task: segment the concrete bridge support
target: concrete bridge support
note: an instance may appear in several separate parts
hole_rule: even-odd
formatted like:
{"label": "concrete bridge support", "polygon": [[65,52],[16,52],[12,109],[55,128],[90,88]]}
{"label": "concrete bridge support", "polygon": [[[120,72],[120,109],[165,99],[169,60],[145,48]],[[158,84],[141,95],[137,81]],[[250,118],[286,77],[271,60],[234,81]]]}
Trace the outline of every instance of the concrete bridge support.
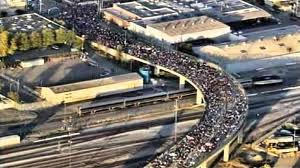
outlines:
{"label": "concrete bridge support", "polygon": [[179,88],[180,90],[184,89],[185,85],[185,78],[180,76],[179,79]]}
{"label": "concrete bridge support", "polygon": [[208,161],[205,161],[201,163],[197,168],[208,168],[209,166],[208,165]]}
{"label": "concrete bridge support", "polygon": [[224,146],[223,155],[223,160],[224,162],[228,162],[229,161],[230,153],[230,144],[231,143],[227,144]]}
{"label": "concrete bridge support", "polygon": [[238,134],[238,138],[237,136],[238,139],[237,140],[238,144],[242,144],[243,143],[244,135],[241,130]]}
{"label": "concrete bridge support", "polygon": [[204,105],[205,106],[204,96],[203,95],[201,91],[199,90],[201,89],[197,89],[196,102],[197,105]]}
{"label": "concrete bridge support", "polygon": [[241,129],[235,136],[231,141],[226,144],[221,148],[213,154],[210,157],[198,164],[199,165],[195,167],[198,168],[210,168],[212,164],[216,162],[219,157],[223,155],[223,161],[225,162],[229,161],[230,157],[230,153],[232,152],[235,147],[236,149],[237,143],[235,143],[239,141],[239,138],[243,137],[243,129]]}
{"label": "concrete bridge support", "polygon": [[160,76],[160,68],[156,67],[154,69],[154,75],[158,77]]}

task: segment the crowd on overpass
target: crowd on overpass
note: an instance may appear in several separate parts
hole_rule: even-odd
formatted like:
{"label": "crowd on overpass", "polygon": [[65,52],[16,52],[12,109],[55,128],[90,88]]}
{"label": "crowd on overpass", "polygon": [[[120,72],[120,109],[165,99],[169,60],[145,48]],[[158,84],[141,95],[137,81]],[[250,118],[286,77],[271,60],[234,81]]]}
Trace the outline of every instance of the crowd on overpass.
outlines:
{"label": "crowd on overpass", "polygon": [[123,3],[132,1],[134,0],[67,0],[70,2],[74,4],[78,4],[87,2],[90,3],[88,2],[98,3],[102,3],[103,6],[101,7],[105,8],[112,7],[113,4],[116,3]]}
{"label": "crowd on overpass", "polygon": [[86,5],[82,6],[78,5],[66,5],[59,17],[64,20],[70,25],[73,25],[77,33],[86,35],[88,39],[98,42],[112,48],[116,48],[121,45],[124,51],[132,55],[149,61],[155,64],[165,67],[185,76],[200,88],[205,97],[206,103],[206,112],[201,122],[197,125],[175,145],[153,160],[149,164],[150,167],[172,167],[175,163],[177,167],[190,167],[195,164],[201,159],[214,150],[239,129],[247,111],[247,101],[244,93],[240,86],[227,74],[217,68],[212,67],[204,61],[200,62],[193,58],[173,50],[169,50],[146,43],[131,37],[126,39],[122,30],[118,31],[112,30],[106,22],[97,15],[97,7],[94,5]]}

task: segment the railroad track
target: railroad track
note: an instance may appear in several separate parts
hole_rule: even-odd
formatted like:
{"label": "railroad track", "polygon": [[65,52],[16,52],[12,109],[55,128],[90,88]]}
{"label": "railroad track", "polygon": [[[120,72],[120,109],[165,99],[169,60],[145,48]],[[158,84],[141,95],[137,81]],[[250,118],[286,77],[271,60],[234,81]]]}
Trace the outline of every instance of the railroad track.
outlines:
{"label": "railroad track", "polygon": [[[156,113],[154,109],[148,110],[145,113],[144,110],[140,110],[133,113],[128,113],[128,110],[147,107],[151,105],[155,105],[156,106],[160,105],[164,105],[170,106],[170,102],[174,101],[175,98],[179,100],[179,105],[183,103],[182,108],[185,108],[185,103],[189,103],[187,107],[192,105],[188,101],[194,99],[195,92],[189,89],[182,92],[180,91],[172,93],[174,94],[166,95],[168,94],[153,95],[144,100],[138,97],[134,100],[128,103],[127,102],[128,106],[120,108],[115,107],[121,104],[119,103],[125,100],[118,100],[118,102],[109,105],[105,104],[104,106],[99,105],[91,107],[85,109],[87,113],[83,115],[79,115],[75,113],[64,115],[61,114],[57,116],[54,116],[47,121],[44,125],[45,129],[49,130],[48,126],[52,127],[55,126],[57,130],[62,128],[58,128],[57,126],[63,126],[63,122],[65,119],[72,118],[72,123],[75,129],[84,128],[90,128],[95,127],[122,122],[127,122],[135,119],[142,115],[146,116],[147,113],[155,114]],[[87,112],[87,111],[96,108],[101,108],[101,110],[94,113]],[[135,104],[140,101],[144,101],[136,107],[129,106],[129,104]],[[57,136],[63,133],[55,133]],[[60,131],[65,133],[67,131]],[[169,103],[169,105],[166,104]]]}
{"label": "railroad track", "polygon": [[95,103],[96,104],[85,105],[78,107],[78,115],[81,116],[89,114],[102,113],[107,113],[114,110],[119,109],[121,109],[133,107],[138,107],[150,105],[155,104],[162,102],[166,102],[173,101],[176,99],[179,99],[191,97],[196,95],[196,91],[194,90],[189,89],[185,89],[183,90],[179,90],[168,92],[162,92],[154,94],[135,97],[132,97],[120,99],[114,101]]}
{"label": "railroad track", "polygon": [[[40,153],[40,156],[36,156],[30,157],[35,160],[26,163],[26,159],[31,159],[29,158],[19,158],[23,160],[18,163],[15,160],[15,164],[8,165],[7,167],[21,168],[22,167],[45,167],[49,168],[56,167],[67,167],[70,163],[74,166],[78,167],[83,166],[90,162],[100,163],[104,163],[109,159],[118,157],[123,155],[127,155],[130,151],[133,152],[137,149],[141,148],[151,143],[159,143],[164,142],[167,140],[171,140],[172,136],[167,138],[161,138],[153,140],[154,139],[147,140],[140,142],[128,142],[127,144],[107,145],[104,144],[103,147],[97,147],[87,148],[82,147],[82,149],[71,149],[70,154],[67,148],[62,154],[58,151],[47,152],[45,153]],[[152,156],[152,154],[149,154],[148,157]]]}
{"label": "railroad track", "polygon": [[[27,144],[24,146],[20,146],[0,151],[2,155],[3,154],[0,160],[0,163],[6,167],[40,167],[49,167],[46,165],[42,166],[42,163],[40,166],[38,165],[40,162],[47,162],[58,163],[59,158],[62,158],[64,157],[64,154],[59,154],[58,150],[58,141],[60,141],[60,148],[65,149],[71,144],[67,141],[71,139],[74,152],[71,157],[75,159],[80,160],[77,156],[82,156],[88,157],[89,154],[92,155],[102,150],[101,155],[105,150],[109,150],[112,152],[116,152],[115,148],[124,146],[128,145],[148,143],[152,143],[156,141],[156,139],[150,139],[145,142],[141,142],[137,141],[133,142],[120,143],[112,145],[105,145],[101,148],[97,148],[93,146],[88,146],[76,147],[74,146],[79,146],[88,142],[91,142],[97,139],[101,139],[121,133],[125,133],[129,131],[141,129],[145,129],[145,123],[142,123],[133,128],[123,128],[123,130],[119,130],[111,131],[113,130],[108,130],[104,132],[95,133],[83,134],[73,137],[66,137],[62,139],[58,139],[47,141],[42,141],[37,143]],[[193,114],[189,114],[179,117],[178,121],[180,122],[197,119],[199,117],[199,113],[195,113]],[[164,120],[156,121],[151,124],[147,123],[148,127],[171,123],[174,121],[171,119],[166,119]],[[32,158],[40,158],[42,159],[32,162],[24,162]],[[125,148],[123,152],[127,153],[129,149]],[[99,161],[102,157],[94,157]],[[56,159],[55,155],[62,155],[57,158]],[[75,150],[79,150],[77,154]],[[45,158],[50,156],[52,158]],[[80,153],[81,150],[84,153]],[[11,164],[15,162],[17,164]],[[149,157],[153,155],[150,154]],[[40,157],[45,157],[44,159]],[[62,159],[63,163],[64,159]],[[122,153],[122,151],[119,152]]]}
{"label": "railroad track", "polygon": [[[70,162],[66,161],[69,156],[72,160],[72,164],[77,167],[83,167],[88,166],[87,162],[94,162],[98,164],[99,160],[106,160],[113,156],[110,156],[109,153],[115,153],[114,157],[122,153],[125,155],[128,151],[133,150],[148,143],[163,141],[168,138],[153,139],[142,142],[121,143],[113,145],[107,145],[103,148],[85,147],[75,149],[71,155],[67,155],[66,153],[60,153],[58,150],[58,142],[60,142],[60,148],[63,149],[68,148],[71,139],[72,146],[77,146],[98,139],[102,139],[106,137],[129,131],[148,128],[150,127],[172,123],[174,122],[174,117],[169,117],[142,123],[134,125],[134,126],[108,130],[95,133],[85,133],[73,136],[72,137],[66,136],[60,139],[54,139],[46,141],[39,141],[35,143],[28,143],[4,150],[0,150],[2,157],[0,157],[0,166],[17,168],[18,167],[66,167]],[[174,100],[175,99],[188,99],[195,95],[195,92],[190,90],[186,90],[183,92],[177,92],[177,93],[154,95],[150,97],[136,99],[126,100],[126,106],[121,108],[122,109],[126,108],[131,109],[132,105],[141,107],[150,105],[151,104],[159,104]],[[118,102],[114,102],[113,104],[101,106],[98,105],[84,109],[86,113],[85,113],[79,117],[86,118],[92,118],[99,115],[103,116],[111,114],[119,110],[118,106],[120,102],[125,100],[121,100]],[[178,116],[178,122],[199,119],[199,112],[194,112],[192,113],[188,113]],[[136,161],[144,162],[146,159],[129,159],[136,164]],[[32,162],[28,161],[34,158],[39,158],[39,160]],[[93,115],[89,115],[91,109],[96,111]],[[124,146],[129,146],[119,151],[115,148],[120,148]],[[107,164],[102,167],[109,167],[114,166],[111,164]],[[95,156],[95,160],[87,157],[91,155]],[[129,162],[129,160],[118,161],[120,163]],[[111,151],[104,155],[103,155],[106,150]],[[59,120],[61,119],[57,117],[54,121]],[[61,118],[66,116],[60,115]],[[103,111],[103,107],[107,109]],[[149,153],[149,157],[153,155]],[[149,116],[156,114],[152,113]],[[83,164],[82,165],[83,161],[87,163]],[[81,157],[86,159],[80,159]],[[112,108],[108,106],[113,106]]]}
{"label": "railroad track", "polygon": [[[132,125],[129,127],[124,127],[122,126],[104,130],[102,130],[99,132],[92,132],[86,133],[84,132],[79,135],[73,136],[72,137],[73,143],[79,142],[83,141],[96,139],[100,138],[130,131],[133,131],[139,129],[148,129],[148,128],[166,124],[170,124],[174,122],[174,118],[173,117],[171,118],[164,118],[147,122],[143,122]],[[50,139],[54,137],[49,137],[49,140],[39,140],[36,142],[31,142],[23,144],[21,144],[17,146],[2,150],[0,150],[1,154],[4,156],[10,153],[22,152],[22,151],[49,146],[52,145],[57,145],[58,140],[62,142],[60,143],[66,142],[70,137],[66,136],[62,136],[62,138],[60,139]],[[193,112],[195,113],[190,113],[179,116],[178,117],[178,122],[180,122],[197,119],[199,116],[199,112]],[[65,134],[63,135],[67,135],[69,134]]]}

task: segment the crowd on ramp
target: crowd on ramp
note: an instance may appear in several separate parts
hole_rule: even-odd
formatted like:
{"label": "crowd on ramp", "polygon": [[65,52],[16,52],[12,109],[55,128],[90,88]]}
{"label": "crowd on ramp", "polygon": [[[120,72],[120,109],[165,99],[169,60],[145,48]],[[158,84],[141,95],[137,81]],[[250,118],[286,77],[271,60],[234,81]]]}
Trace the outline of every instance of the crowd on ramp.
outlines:
{"label": "crowd on ramp", "polygon": [[122,29],[119,32],[111,28],[111,25],[101,18],[97,13],[97,5],[67,5],[67,3],[58,18],[64,20],[68,25],[72,25],[75,29],[76,33],[80,35],[85,35],[87,39],[104,45],[108,47],[116,49],[121,47],[124,52],[136,57],[146,60],[155,65],[159,65],[176,72],[184,76],[195,84],[203,93],[206,104],[206,108],[204,116],[197,125],[194,126],[189,133],[184,136],[170,148],[150,161],[147,167],[161,168],[170,167],[193,167],[219,147],[228,139],[238,132],[246,116],[248,108],[246,95],[240,84],[227,73],[205,61],[200,61],[195,58],[173,50],[147,43],[134,36],[125,36]]}

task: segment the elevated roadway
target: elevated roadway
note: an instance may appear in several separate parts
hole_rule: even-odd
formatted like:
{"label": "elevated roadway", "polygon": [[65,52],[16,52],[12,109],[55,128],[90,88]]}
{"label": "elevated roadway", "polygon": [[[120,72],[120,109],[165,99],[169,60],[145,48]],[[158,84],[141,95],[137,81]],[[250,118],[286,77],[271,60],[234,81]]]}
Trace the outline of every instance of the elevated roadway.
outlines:
{"label": "elevated roadway", "polygon": [[[207,106],[206,105],[210,101],[214,101],[212,97],[208,97],[204,94],[211,94],[209,90],[213,86],[209,86],[210,83],[203,86],[203,81],[197,81],[198,79],[194,77],[199,75],[199,79],[204,78],[200,76],[205,74],[197,73],[197,67],[202,68],[200,64],[206,64],[207,67],[222,74],[227,81],[229,87],[234,87],[228,90],[234,91],[236,95],[228,99],[234,99],[235,101],[233,104],[233,109],[224,109],[223,105],[227,108],[228,100],[226,94],[226,99],[216,100],[221,102],[219,102],[214,105],[220,105],[223,107],[210,107],[220,110],[221,116],[216,122],[225,122],[220,118],[225,118],[227,112],[237,111],[237,115],[242,115],[238,116],[236,121],[232,121],[236,124],[233,129],[229,128],[219,128],[218,129],[219,125],[212,126],[211,130],[219,129],[227,129],[224,131],[229,133],[220,138],[229,143],[237,137],[236,135],[239,131],[243,125],[244,119],[247,113],[247,107],[244,106],[246,101],[245,94],[242,88],[230,75],[223,72],[220,68],[213,64],[197,61],[193,58],[188,56],[182,56],[183,60],[179,60],[177,65],[164,65],[158,64],[149,60],[143,59],[136,56],[130,55],[125,53],[120,50],[116,50],[105,46],[98,43],[91,43],[95,48],[99,49],[107,54],[114,56],[124,61],[133,60],[155,67],[155,74],[158,75],[161,70],[165,71],[178,76],[179,80],[179,88],[183,89],[186,81],[195,88],[197,92],[196,99],[196,104]],[[169,165],[161,165],[174,167],[174,165],[178,168],[177,162],[181,162],[181,164],[179,167],[189,167],[199,165],[204,168],[207,167],[206,160],[209,160],[209,156],[214,154],[219,153],[225,150],[226,158],[229,158],[229,146],[218,144],[217,151],[210,151],[210,153],[203,154],[203,153],[199,155],[198,147],[192,149],[188,149],[192,151],[191,152],[184,161],[181,159],[176,159],[176,154],[171,154],[171,155],[175,155],[174,161],[169,161],[173,164]],[[170,150],[171,151],[176,151],[177,147],[178,148],[176,144],[163,154],[157,158],[154,162],[146,166],[149,167],[161,167],[156,163],[162,163],[156,161],[161,159],[164,160],[164,157],[170,155]],[[192,67],[195,63],[192,74],[196,76],[189,76],[189,74],[183,75],[187,72],[179,71],[186,68],[184,64],[184,59],[191,59]],[[218,138],[212,133],[208,139],[204,140],[208,143],[214,138]],[[219,89],[216,94],[217,96],[225,95],[221,93],[227,91],[225,90]],[[206,115],[215,115],[213,114],[209,114],[211,109],[210,110],[208,106],[207,109]],[[197,135],[191,131],[188,137]],[[185,143],[186,137],[177,143]],[[184,166],[183,162],[189,163]],[[200,122],[198,126],[202,124]]]}

